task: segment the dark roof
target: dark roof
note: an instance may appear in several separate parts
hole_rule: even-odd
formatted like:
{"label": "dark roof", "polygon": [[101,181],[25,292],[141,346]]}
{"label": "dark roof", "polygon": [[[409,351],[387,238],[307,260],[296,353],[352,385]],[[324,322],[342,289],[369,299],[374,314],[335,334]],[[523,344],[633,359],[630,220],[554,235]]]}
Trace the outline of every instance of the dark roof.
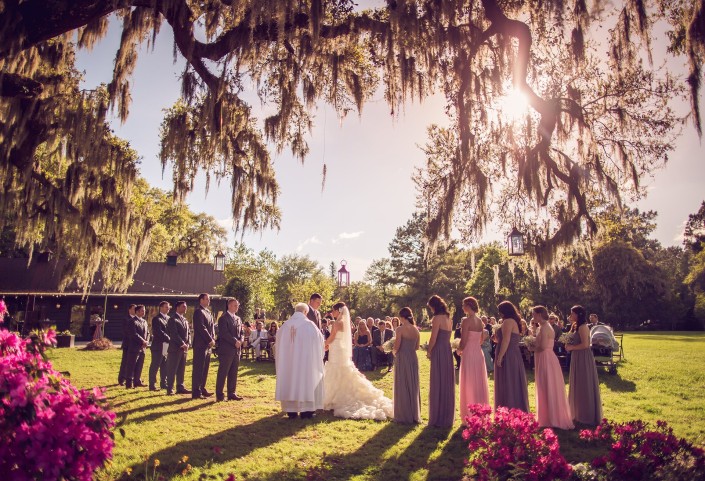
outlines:
{"label": "dark roof", "polygon": [[[146,294],[184,294],[215,293],[216,287],[225,283],[224,272],[215,271],[213,264],[178,263],[174,267],[162,262],[143,262],[135,274],[132,285],[127,289],[125,295]],[[37,294],[59,294],[58,287],[63,260],[56,262],[38,262],[33,260],[28,268],[27,259],[15,258],[0,258],[0,294],[13,295],[30,293]],[[91,293],[103,293],[102,275],[99,271],[95,276],[93,285],[90,290]],[[71,283],[63,293],[82,292],[75,283]]]}

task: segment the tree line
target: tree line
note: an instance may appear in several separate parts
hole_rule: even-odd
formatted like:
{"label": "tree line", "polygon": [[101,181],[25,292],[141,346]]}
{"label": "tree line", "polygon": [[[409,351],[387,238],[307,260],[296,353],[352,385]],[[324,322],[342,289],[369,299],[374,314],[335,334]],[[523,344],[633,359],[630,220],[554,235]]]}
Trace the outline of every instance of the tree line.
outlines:
{"label": "tree line", "polygon": [[269,317],[283,319],[290,314],[294,303],[306,299],[313,292],[320,292],[324,297],[323,311],[339,299],[350,305],[352,315],[376,317],[395,314],[402,306],[410,306],[421,321],[429,318],[424,304],[433,293],[442,296],[453,311],[456,323],[462,316],[461,302],[468,294],[476,297],[484,314],[497,316],[495,305],[502,300],[509,299],[525,313],[533,305],[541,304],[565,319],[572,305],[581,304],[617,329],[663,329],[688,330],[705,328],[705,201],[697,213],[691,214],[686,226],[683,245],[666,247],[651,237],[655,228],[656,212],[631,209],[606,208],[597,218],[598,234],[584,239],[563,252],[553,267],[542,269],[529,258],[511,258],[503,245],[493,242],[468,247],[455,240],[436,244],[431,252],[423,235],[426,219],[423,213],[416,213],[398,229],[388,248],[388,256],[372,262],[362,279],[344,288],[338,287],[334,262],[328,271],[307,256],[285,255],[279,259],[267,249],[257,252],[239,243],[231,251],[226,273],[229,281],[224,291],[244,297],[246,318],[254,307],[266,308]]}

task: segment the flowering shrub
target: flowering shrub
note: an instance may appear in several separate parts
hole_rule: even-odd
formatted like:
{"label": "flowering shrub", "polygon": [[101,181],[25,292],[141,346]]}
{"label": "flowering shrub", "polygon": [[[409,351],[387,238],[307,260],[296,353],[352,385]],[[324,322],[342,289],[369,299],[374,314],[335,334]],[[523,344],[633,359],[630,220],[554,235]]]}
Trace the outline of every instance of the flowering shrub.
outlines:
{"label": "flowering shrub", "polygon": [[705,451],[693,445],[684,439],[677,438],[665,421],[658,421],[654,430],[648,423],[638,420],[620,424],[603,420],[603,422],[593,430],[583,430],[580,434],[581,438],[590,442],[603,443],[609,446],[608,454],[592,459],[592,479],[619,479],[627,481],[635,481],[649,479],[686,479],[692,481],[705,478]]}
{"label": "flowering shrub", "polygon": [[479,481],[518,479],[533,481],[563,479],[571,479],[572,469],[560,452],[557,438],[551,429],[540,429],[532,414],[516,409],[498,408],[492,419],[492,409],[486,405],[475,404],[469,406],[469,415],[465,418],[467,426],[463,433],[463,438],[467,441],[471,456],[469,464],[474,470]]}
{"label": "flowering shrub", "polygon": [[94,472],[112,457],[113,439],[111,429],[115,423],[115,414],[105,409],[105,399],[102,389],[79,390],[57,372],[46,359],[44,351],[56,342],[54,330],[36,332],[28,339],[22,339],[13,333],[0,329],[0,477],[3,481],[46,480],[91,480]]}

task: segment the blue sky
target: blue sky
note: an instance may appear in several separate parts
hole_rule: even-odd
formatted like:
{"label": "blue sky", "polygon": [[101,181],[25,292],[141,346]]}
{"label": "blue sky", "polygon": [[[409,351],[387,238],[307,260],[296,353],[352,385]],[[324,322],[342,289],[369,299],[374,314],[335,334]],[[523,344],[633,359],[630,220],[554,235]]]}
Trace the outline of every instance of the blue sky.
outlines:
{"label": "blue sky", "polygon": [[[426,127],[432,123],[447,125],[443,98],[430,97],[422,104],[408,104],[399,116],[393,118],[380,93],[363,107],[362,116],[352,113],[341,121],[329,106],[320,106],[316,113],[315,127],[309,138],[310,153],[303,165],[286,150],[280,156],[272,152],[274,164],[281,190],[279,203],[283,216],[280,230],[245,235],[242,241],[257,251],[267,247],[280,257],[292,253],[309,255],[327,269],[331,261],[347,260],[352,280],[360,280],[372,260],[388,256],[387,247],[397,228],[408,220],[414,210],[415,194],[411,178],[414,167],[424,164],[424,156],[418,146],[426,143]],[[142,157],[141,172],[151,185],[171,190],[171,173],[168,168],[163,176],[158,158],[160,125],[163,109],[169,107],[179,96],[178,74],[183,70],[183,59],[173,63],[171,30],[164,24],[153,51],[144,45],[131,83],[133,100],[127,122],[121,125],[118,119],[112,120],[116,135],[128,140]],[[648,186],[648,196],[637,205],[642,209],[658,210],[659,214],[655,237],[665,245],[678,245],[687,215],[696,212],[705,195],[705,150],[692,125],[687,125],[665,169],[657,172],[653,179],[644,179],[643,184]],[[108,36],[90,52],[81,52],[78,57],[78,69],[85,71],[85,89],[109,81],[120,32],[113,21]],[[206,212],[231,228],[230,195],[227,181],[221,188],[213,184],[206,196],[203,178],[198,178],[195,191],[186,199],[192,210]],[[493,232],[490,227],[486,240],[502,239],[505,232]],[[327,165],[326,187],[321,191],[323,163]],[[230,240],[239,239],[241,234],[231,233]]]}

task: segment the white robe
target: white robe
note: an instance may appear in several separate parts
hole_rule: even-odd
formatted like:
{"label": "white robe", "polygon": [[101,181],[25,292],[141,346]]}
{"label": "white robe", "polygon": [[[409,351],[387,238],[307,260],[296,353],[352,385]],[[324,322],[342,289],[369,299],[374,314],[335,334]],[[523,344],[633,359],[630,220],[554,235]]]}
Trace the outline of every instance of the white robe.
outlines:
{"label": "white robe", "polygon": [[324,388],[324,369],[323,365],[324,347],[324,339],[320,330],[303,313],[295,312],[293,316],[283,324],[277,333],[276,340],[277,351],[276,366],[276,384],[275,399],[281,402],[282,409],[287,412],[298,412],[315,411],[323,408]]}

